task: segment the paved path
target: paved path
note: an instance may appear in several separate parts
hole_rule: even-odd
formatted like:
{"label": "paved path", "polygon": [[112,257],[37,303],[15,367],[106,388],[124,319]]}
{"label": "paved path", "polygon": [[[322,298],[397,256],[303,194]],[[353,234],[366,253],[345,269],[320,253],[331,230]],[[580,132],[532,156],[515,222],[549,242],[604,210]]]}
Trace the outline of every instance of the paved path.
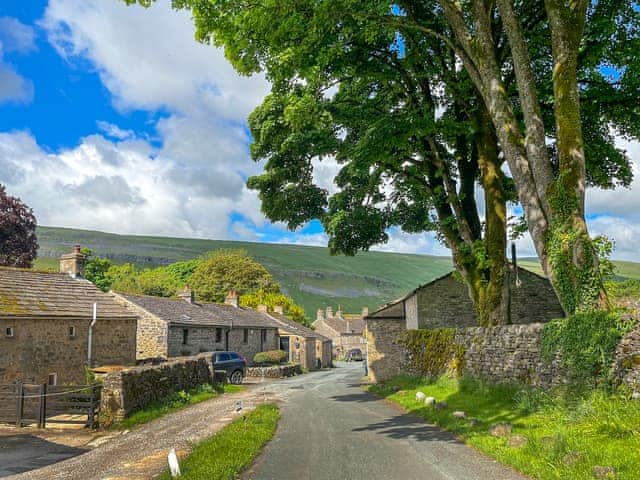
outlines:
{"label": "paved path", "polygon": [[524,480],[524,477],[491,460],[455,439],[453,435],[426,424],[419,418],[405,414],[388,403],[365,392],[359,387],[359,381],[363,375],[362,364],[343,364],[337,369],[296,377],[263,387],[283,400],[281,407],[282,417],[275,437],[267,446],[253,467],[243,475],[243,480],[286,480],[290,479],[343,480],[419,480]]}
{"label": "paved path", "polygon": [[151,478],[165,468],[167,455],[170,448],[176,448],[179,454],[186,454],[192,443],[211,436],[235,417],[236,401],[243,400],[243,413],[252,409],[259,403],[265,400],[263,393],[258,393],[254,386],[248,390],[237,394],[227,394],[215,399],[194,405],[146,424],[127,433],[114,438],[87,453],[35,470],[4,478],[1,480],[63,480],[113,480],[117,479],[138,480]]}

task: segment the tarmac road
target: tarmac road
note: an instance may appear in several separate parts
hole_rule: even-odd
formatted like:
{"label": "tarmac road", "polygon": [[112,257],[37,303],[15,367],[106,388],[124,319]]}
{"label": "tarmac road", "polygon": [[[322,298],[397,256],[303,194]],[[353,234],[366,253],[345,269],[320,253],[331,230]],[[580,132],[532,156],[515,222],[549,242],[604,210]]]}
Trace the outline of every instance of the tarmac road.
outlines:
{"label": "tarmac road", "polygon": [[414,416],[405,414],[387,402],[363,391],[359,384],[364,373],[362,363],[338,363],[338,368],[293,378],[260,387],[270,396],[280,399],[282,417],[276,434],[255,463],[243,476],[243,480],[284,480],[288,479],[339,480],[425,479],[432,480],[526,480],[523,476],[486,457],[459,441],[452,435]]}

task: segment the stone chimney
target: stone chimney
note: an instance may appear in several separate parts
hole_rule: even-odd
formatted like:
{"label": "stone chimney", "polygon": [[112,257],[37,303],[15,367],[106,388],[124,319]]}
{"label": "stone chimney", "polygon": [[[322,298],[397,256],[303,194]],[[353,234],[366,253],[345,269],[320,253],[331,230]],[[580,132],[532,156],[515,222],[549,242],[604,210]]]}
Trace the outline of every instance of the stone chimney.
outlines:
{"label": "stone chimney", "polygon": [[266,313],[268,312],[268,308],[267,305],[261,304],[257,306],[257,311],[260,313]]}
{"label": "stone chimney", "polygon": [[365,318],[369,315],[369,311],[368,307],[363,307],[362,312],[362,317]]}
{"label": "stone chimney", "polygon": [[326,318],[328,319],[333,317],[333,310],[331,306],[327,306],[326,309]]}
{"label": "stone chimney", "polygon": [[239,305],[239,298],[237,292],[232,289],[228,291],[224,304],[229,305],[237,308]]}
{"label": "stone chimney", "polygon": [[178,293],[178,297],[184,300],[189,303],[193,304],[195,302],[195,298],[194,293],[190,288],[188,285],[185,285],[183,289]]}
{"label": "stone chimney", "polygon": [[82,254],[80,250],[80,245],[76,244],[73,248],[73,253],[65,254],[60,257],[60,272],[68,274],[74,278],[84,278],[84,269],[87,258],[86,255]]}
{"label": "stone chimney", "polygon": [[275,305],[274,308],[274,313],[281,315],[284,315],[283,306],[281,305]]}
{"label": "stone chimney", "polygon": [[317,311],[316,321],[324,321],[325,319],[325,313],[324,309],[320,308]]}

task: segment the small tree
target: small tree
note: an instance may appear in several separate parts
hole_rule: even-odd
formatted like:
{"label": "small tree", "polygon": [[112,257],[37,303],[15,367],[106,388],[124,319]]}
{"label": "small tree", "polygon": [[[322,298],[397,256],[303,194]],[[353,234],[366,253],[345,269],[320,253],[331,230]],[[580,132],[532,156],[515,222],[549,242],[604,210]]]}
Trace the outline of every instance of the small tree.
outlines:
{"label": "small tree", "polygon": [[18,198],[7,194],[4,186],[0,184],[0,265],[17,267],[30,268],[37,255],[38,246],[36,232],[37,222],[32,210]]}
{"label": "small tree", "polygon": [[255,260],[244,250],[216,250],[202,259],[189,279],[190,285],[194,290],[198,299],[205,301],[223,302],[229,290],[235,290],[241,294],[262,290],[271,293],[279,292],[280,288],[266,268]]}
{"label": "small tree", "polygon": [[85,265],[85,278],[95,284],[99,288],[104,291],[108,291],[110,289],[112,281],[107,275],[108,270],[113,266],[112,262],[107,259],[95,256],[93,256],[92,250],[88,248],[83,248],[81,251],[88,259]]}

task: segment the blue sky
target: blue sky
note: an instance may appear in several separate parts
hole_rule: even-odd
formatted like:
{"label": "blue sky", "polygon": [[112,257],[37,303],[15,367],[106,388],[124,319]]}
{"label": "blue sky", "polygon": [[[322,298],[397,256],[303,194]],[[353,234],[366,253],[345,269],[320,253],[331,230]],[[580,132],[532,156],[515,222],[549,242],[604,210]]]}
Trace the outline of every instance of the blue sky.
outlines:
{"label": "blue sky", "polygon": [[[326,237],[316,221],[297,232],[288,232],[284,226],[267,221],[261,213],[257,194],[245,188],[246,177],[258,173],[261,167],[249,159],[246,117],[269,90],[264,77],[239,77],[216,48],[195,43],[189,14],[170,10],[168,0],[161,0],[148,11],[113,0],[2,0],[0,7],[0,184],[32,206],[41,224],[102,230],[110,232],[326,245]],[[605,233],[617,239],[617,258],[640,259],[635,247],[639,235],[640,195],[635,185],[631,189],[615,192],[591,191],[588,195],[590,226],[593,233]],[[385,250],[442,254],[448,253],[430,234],[410,235],[393,230]],[[316,182],[332,191],[337,164],[329,160],[315,165]],[[639,145],[619,140],[637,164],[640,160]],[[532,253],[530,242],[524,238],[520,243],[521,254]]]}

